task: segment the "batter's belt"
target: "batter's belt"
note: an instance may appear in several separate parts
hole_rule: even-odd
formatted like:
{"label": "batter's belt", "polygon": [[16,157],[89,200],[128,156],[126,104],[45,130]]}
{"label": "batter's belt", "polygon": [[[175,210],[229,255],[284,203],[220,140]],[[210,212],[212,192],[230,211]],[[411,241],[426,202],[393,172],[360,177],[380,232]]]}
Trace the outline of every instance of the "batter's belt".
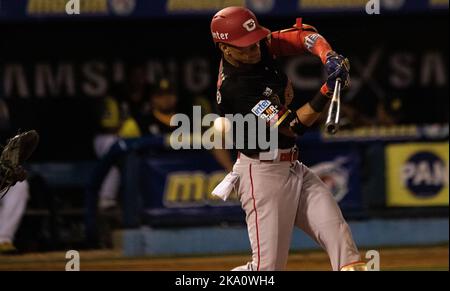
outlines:
{"label": "batter's belt", "polygon": [[273,154],[274,158],[266,158],[271,154],[265,153],[261,153],[255,154],[248,156],[240,152],[238,152],[238,159],[242,156],[244,156],[251,159],[256,159],[262,162],[293,162],[297,160],[298,160],[299,155],[299,151],[297,147],[294,147],[290,149],[278,149],[278,152]]}

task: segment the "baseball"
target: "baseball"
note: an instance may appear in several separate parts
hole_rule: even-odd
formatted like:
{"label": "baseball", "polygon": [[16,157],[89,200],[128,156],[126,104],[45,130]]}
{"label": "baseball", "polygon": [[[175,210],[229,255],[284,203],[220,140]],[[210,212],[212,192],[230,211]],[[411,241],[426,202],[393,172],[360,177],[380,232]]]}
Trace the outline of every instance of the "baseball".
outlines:
{"label": "baseball", "polygon": [[214,122],[214,126],[215,130],[219,131],[220,132],[225,132],[223,133],[229,132],[229,131],[231,127],[230,121],[227,118],[223,117],[218,117]]}

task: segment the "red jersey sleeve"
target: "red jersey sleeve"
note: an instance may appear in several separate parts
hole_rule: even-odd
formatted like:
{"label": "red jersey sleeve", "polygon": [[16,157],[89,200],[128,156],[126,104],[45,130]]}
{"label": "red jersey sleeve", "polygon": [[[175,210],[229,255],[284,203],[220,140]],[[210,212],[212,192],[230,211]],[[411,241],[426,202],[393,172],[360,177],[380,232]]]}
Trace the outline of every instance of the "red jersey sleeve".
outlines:
{"label": "red jersey sleeve", "polygon": [[297,18],[296,24],[293,28],[272,32],[269,44],[269,49],[274,56],[293,56],[308,52],[313,54],[319,57],[324,64],[325,62],[327,53],[333,50],[324,37],[320,35],[314,27],[303,23],[301,18]]}

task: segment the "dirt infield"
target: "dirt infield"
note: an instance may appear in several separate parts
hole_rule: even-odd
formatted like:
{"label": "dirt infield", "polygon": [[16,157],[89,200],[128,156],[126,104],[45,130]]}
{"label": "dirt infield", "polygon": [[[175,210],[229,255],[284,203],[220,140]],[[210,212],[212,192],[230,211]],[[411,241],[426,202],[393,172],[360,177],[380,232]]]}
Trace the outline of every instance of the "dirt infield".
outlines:
{"label": "dirt infield", "polygon": [[[80,251],[80,270],[92,270],[155,271],[178,270],[182,271],[193,270],[229,270],[236,266],[241,265],[249,260],[249,256],[241,255],[183,257],[151,257],[125,258],[118,251],[110,250],[100,250],[96,251]],[[449,245],[438,246],[407,248],[389,248],[379,249],[381,270],[449,270]],[[51,253],[38,253],[10,256],[0,255],[0,270],[53,270],[64,271],[66,262],[65,252],[53,252]],[[290,254],[287,270],[330,270],[330,265],[326,254],[321,251],[311,251]],[[365,249],[361,253],[364,258]]]}

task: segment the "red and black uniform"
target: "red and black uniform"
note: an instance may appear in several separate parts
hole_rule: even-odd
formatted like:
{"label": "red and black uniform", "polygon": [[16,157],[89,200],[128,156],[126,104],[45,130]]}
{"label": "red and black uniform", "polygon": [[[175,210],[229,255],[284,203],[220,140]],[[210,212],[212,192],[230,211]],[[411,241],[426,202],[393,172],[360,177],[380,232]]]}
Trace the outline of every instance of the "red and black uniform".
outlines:
{"label": "red and black uniform", "polygon": [[[248,142],[234,165],[232,171],[222,182],[215,195],[226,198],[234,187],[245,213],[248,235],[252,251],[252,261],[233,269],[237,271],[263,271],[285,270],[294,226],[300,228],[327,251],[333,270],[348,270],[365,269],[365,263],[360,261],[361,257],[353,240],[350,229],[330,191],[317,175],[297,159],[293,133],[301,134],[314,120],[330,100],[329,94],[338,78],[345,84],[348,78],[348,60],[332,51],[326,40],[311,27],[303,24],[298,20],[296,26],[290,29],[271,33],[269,30],[259,25],[254,14],[244,7],[228,7],[216,13],[211,22],[211,33],[215,43],[224,43],[219,48],[226,53],[227,46],[252,49],[257,42],[261,51],[261,60],[257,64],[233,66],[223,59],[219,75],[217,98],[219,110],[223,114],[241,114],[264,120],[264,129],[278,128],[278,150],[251,156],[260,149],[250,150]],[[318,94],[305,105],[292,112],[285,107],[290,98],[288,79],[277,66],[277,57],[295,55],[303,53],[311,53],[317,55],[323,62],[328,75],[326,83]]]}
{"label": "red and black uniform", "polygon": [[[225,60],[222,61],[220,76],[220,80],[217,95],[217,104],[219,113],[222,117],[226,114],[240,114],[245,115],[252,112],[252,109],[262,100],[267,98],[264,94],[270,93],[279,96],[280,103],[285,104],[285,99],[284,95],[285,89],[288,84],[288,78],[278,66],[274,59],[271,56],[266,45],[262,43],[261,50],[261,60],[258,64],[252,65],[244,65],[236,68]],[[295,145],[295,138],[278,133],[278,143],[279,147],[284,149],[291,148]],[[245,154],[249,156],[261,152],[259,148],[253,149],[249,149],[248,144],[248,135],[246,131],[244,135],[245,143],[245,149],[240,150]],[[270,136],[268,127],[266,137]],[[257,115],[253,115],[256,123]]]}
{"label": "red and black uniform", "polygon": [[[324,38],[318,34],[314,28],[310,26],[301,24],[300,18],[294,28],[281,31],[274,32],[268,37],[260,42],[261,56],[261,61],[253,65],[242,64],[238,67],[233,66],[223,58],[220,65],[217,87],[217,105],[219,114],[223,116],[226,114],[240,114],[245,115],[251,113],[253,108],[262,100],[275,97],[281,105],[285,104],[285,95],[290,85],[287,76],[279,66],[277,58],[283,56],[297,55],[310,52],[319,56],[325,62],[327,53],[332,50]],[[283,149],[292,148],[295,144],[295,138],[278,132],[278,148]],[[249,147],[247,130],[244,132],[245,148],[240,151],[247,155],[253,155],[263,151],[257,146],[256,150]],[[287,113],[280,108],[280,112],[277,118],[280,119]],[[265,137],[269,136],[269,126]],[[285,121],[283,126],[288,126]],[[258,116],[254,115],[255,121]],[[295,27],[298,25],[302,29]]]}

